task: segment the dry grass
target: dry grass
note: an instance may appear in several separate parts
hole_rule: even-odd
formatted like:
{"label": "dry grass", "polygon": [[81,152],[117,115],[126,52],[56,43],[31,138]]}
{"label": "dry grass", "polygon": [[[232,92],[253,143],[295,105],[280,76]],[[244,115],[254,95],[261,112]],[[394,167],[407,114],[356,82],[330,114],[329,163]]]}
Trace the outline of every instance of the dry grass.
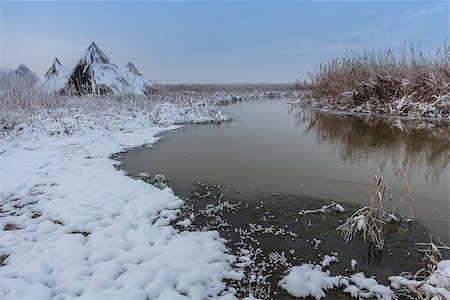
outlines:
{"label": "dry grass", "polygon": [[438,265],[442,258],[441,251],[450,251],[450,248],[439,240],[435,244],[430,235],[430,241],[426,243],[416,243],[417,246],[425,248],[419,250],[423,255],[422,264],[423,262],[423,267],[414,274],[408,272],[404,272],[399,275],[408,280],[402,282],[401,286],[396,291],[397,295],[405,299],[423,300],[424,299],[447,299],[448,293],[450,289],[450,274],[446,273],[444,270],[440,269]]}
{"label": "dry grass", "polygon": [[370,241],[374,243],[378,249],[384,249],[384,240],[382,228],[383,224],[384,224],[382,211],[376,208],[366,206],[362,208],[355,212],[352,216],[348,218],[346,222],[337,228],[337,230],[340,230],[346,241],[352,240],[358,232],[362,232],[364,242],[366,242],[368,236]]}
{"label": "dry grass", "polygon": [[389,184],[386,180],[379,169],[374,177],[373,190],[371,200],[371,206],[366,206],[353,213],[346,221],[346,222],[337,228],[342,234],[347,242],[352,239],[361,231],[365,243],[368,238],[381,251],[384,247],[384,232],[383,227],[386,223],[393,222],[399,222],[404,218],[397,208],[397,204],[391,192],[393,185],[398,177],[402,177],[404,181],[403,190],[398,201],[402,202],[405,194],[408,198],[409,202],[409,212],[407,220],[412,222],[413,216],[413,204],[408,182],[406,175],[402,166],[401,166],[393,177]]}
{"label": "dry grass", "polygon": [[5,225],[3,229],[4,231],[8,231],[19,230],[19,227],[17,225],[8,223],[6,224]]}
{"label": "dry grass", "polygon": [[0,267],[5,266],[5,265],[4,261],[10,256],[8,255],[0,255]]}
{"label": "dry grass", "polygon": [[61,103],[64,99],[60,96],[56,94],[50,94],[44,91],[37,82],[37,78],[32,76],[22,76],[12,71],[0,70],[0,111],[5,112],[14,109],[21,109],[29,111],[32,111],[38,107],[48,108],[50,107],[54,107]]}
{"label": "dry grass", "polygon": [[448,98],[444,99],[438,97],[450,94],[450,46],[448,44],[433,55],[426,55],[419,50],[412,48],[408,50],[404,49],[400,57],[396,57],[390,50],[378,54],[373,52],[353,53],[344,59],[336,59],[328,63],[321,64],[315,71],[309,74],[309,83],[304,83],[297,82],[297,87],[303,89],[309,89],[312,97],[318,100],[323,100],[356,106],[369,102],[379,106],[404,97],[418,102],[431,103],[438,101],[450,101]]}

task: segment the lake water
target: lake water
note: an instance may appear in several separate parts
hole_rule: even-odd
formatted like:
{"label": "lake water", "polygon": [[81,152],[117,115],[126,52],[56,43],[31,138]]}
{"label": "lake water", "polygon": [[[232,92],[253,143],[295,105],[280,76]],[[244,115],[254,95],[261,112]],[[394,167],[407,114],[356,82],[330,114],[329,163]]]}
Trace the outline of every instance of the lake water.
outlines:
{"label": "lake water", "polygon": [[[141,147],[121,155],[122,168],[133,175],[143,172],[162,174],[170,178],[170,185],[179,196],[188,197],[192,194],[192,186],[197,182],[212,182],[228,187],[243,194],[252,192],[279,193],[308,196],[342,202],[350,201],[363,205],[369,204],[375,172],[380,169],[388,181],[402,163],[408,177],[413,199],[415,219],[430,229],[434,237],[440,236],[445,242],[449,242],[449,176],[450,122],[427,122],[352,115],[333,114],[287,105],[288,99],[241,102],[223,107],[235,119],[230,123],[190,126],[167,134],[152,148]],[[394,196],[399,196],[404,185],[400,177],[394,187]],[[406,216],[409,203],[405,196],[403,204],[398,204]]]}
{"label": "lake water", "polygon": [[[227,247],[240,259],[249,252],[253,258],[251,264],[245,268],[243,280],[227,282],[242,296],[253,295],[262,299],[292,299],[278,284],[290,267],[306,262],[320,263],[324,255],[338,255],[339,262],[328,267],[332,274],[347,274],[361,271],[368,275],[374,275],[380,283],[389,284],[387,277],[406,271],[414,273],[421,268],[421,255],[414,243],[428,241],[429,233],[449,243],[449,171],[450,123],[392,119],[388,118],[338,114],[316,111],[287,104],[288,99],[239,102],[222,108],[234,118],[232,122],[187,127],[166,133],[155,146],[138,148],[116,155],[129,175],[140,177],[139,172],[148,173],[146,180],[157,174],[162,174],[171,179],[167,184],[186,201],[179,219],[193,219],[188,230],[217,230],[227,241]],[[384,251],[380,251],[372,244],[356,238],[346,243],[336,230],[358,207],[370,204],[375,172],[380,169],[388,182],[400,165],[404,166],[412,193],[415,222],[386,228]],[[299,215],[299,211],[319,208],[332,201],[340,202],[348,211],[342,213],[335,213]],[[399,200],[404,185],[400,177],[393,187],[393,195]],[[403,202],[398,204],[400,211],[407,217],[409,210],[409,199],[405,195]],[[334,299],[351,299],[348,295],[337,289],[327,295]],[[352,258],[358,261],[356,269],[349,271]],[[251,278],[264,278],[255,283]]]}

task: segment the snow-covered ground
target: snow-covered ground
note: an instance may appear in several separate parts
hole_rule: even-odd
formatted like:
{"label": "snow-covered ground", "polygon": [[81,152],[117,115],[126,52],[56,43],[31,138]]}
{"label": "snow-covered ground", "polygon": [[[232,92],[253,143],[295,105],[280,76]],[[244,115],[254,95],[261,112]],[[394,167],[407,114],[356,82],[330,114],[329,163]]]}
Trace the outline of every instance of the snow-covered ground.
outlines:
{"label": "snow-covered ground", "polygon": [[241,275],[229,266],[236,259],[227,252],[224,242],[217,232],[194,232],[180,231],[169,225],[176,217],[183,202],[168,188],[161,190],[140,180],[133,179],[115,168],[116,163],[110,156],[131,147],[156,143],[158,134],[178,127],[170,124],[214,122],[226,120],[227,116],[205,103],[192,103],[187,106],[171,103],[157,103],[145,106],[104,98],[78,98],[63,107],[49,111],[42,110],[32,115],[22,116],[21,123],[1,133],[0,156],[0,298],[5,299],[155,299],[202,299],[230,294],[222,280],[226,278],[239,279]]}

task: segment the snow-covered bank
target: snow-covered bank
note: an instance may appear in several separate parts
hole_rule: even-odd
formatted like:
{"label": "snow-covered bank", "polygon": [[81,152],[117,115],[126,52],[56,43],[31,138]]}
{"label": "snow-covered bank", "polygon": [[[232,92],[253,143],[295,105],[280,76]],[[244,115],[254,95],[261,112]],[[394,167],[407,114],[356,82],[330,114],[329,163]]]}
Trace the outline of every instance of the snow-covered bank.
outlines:
{"label": "snow-covered bank", "polygon": [[2,123],[2,138],[0,145],[0,298],[5,299],[64,299],[78,297],[84,299],[175,299],[201,299],[229,294],[223,282],[225,278],[239,279],[242,275],[232,270],[229,264],[236,259],[228,253],[223,241],[217,232],[181,232],[169,225],[176,217],[183,202],[168,188],[161,190],[140,180],[135,180],[116,170],[114,161],[110,159],[111,155],[131,147],[155,143],[160,132],[177,128],[169,124],[216,122],[229,118],[206,103],[183,105],[176,103],[156,103],[148,105],[105,98],[92,98],[90,103],[83,99],[73,99],[62,108],[37,111],[33,114],[24,114],[19,111],[9,111],[4,120],[12,116],[20,116],[14,124]]}
{"label": "snow-covered bank", "polygon": [[310,106],[317,109],[328,110],[338,112],[362,114],[369,114],[385,116],[391,116],[415,119],[424,119],[445,120],[450,121],[450,95],[436,96],[434,102],[428,103],[417,101],[413,99],[405,97],[400,98],[394,101],[383,103],[374,101],[357,104],[350,100],[353,94],[349,93],[344,93],[341,98],[327,98],[317,99],[307,92],[305,93],[300,93],[300,96],[292,102],[294,104]]}

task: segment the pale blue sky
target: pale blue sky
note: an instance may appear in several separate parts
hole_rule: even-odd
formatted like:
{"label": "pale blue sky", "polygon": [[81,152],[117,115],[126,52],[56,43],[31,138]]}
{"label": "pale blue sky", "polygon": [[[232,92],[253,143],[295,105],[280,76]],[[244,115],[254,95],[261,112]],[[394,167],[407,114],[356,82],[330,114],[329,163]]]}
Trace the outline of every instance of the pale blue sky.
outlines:
{"label": "pale blue sky", "polygon": [[23,62],[40,76],[44,74],[56,55],[65,67],[71,69],[93,39],[121,70],[131,60],[145,76],[166,83],[189,82],[195,83],[204,82],[232,83],[237,82],[293,82],[296,78],[304,79],[307,73],[321,62],[325,62],[335,57],[342,57],[350,50],[401,49],[405,41],[421,46],[425,51],[433,51],[449,40],[449,1],[232,1],[140,1],[136,2],[114,1],[15,2],[11,1],[0,1],[0,67],[13,68]]}

